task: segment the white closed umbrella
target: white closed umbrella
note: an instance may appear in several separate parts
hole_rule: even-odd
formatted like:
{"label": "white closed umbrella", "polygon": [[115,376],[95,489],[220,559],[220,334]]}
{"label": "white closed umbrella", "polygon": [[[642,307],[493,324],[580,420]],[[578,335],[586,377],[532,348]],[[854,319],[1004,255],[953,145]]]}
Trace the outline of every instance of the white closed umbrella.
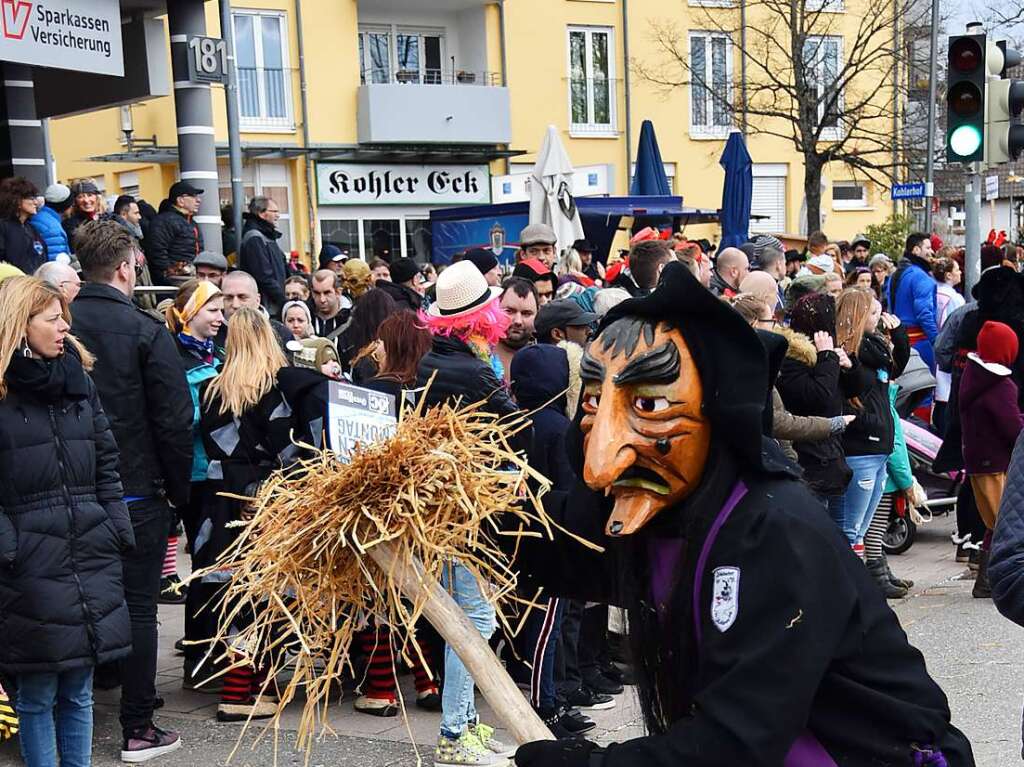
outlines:
{"label": "white closed umbrella", "polygon": [[529,224],[541,223],[550,225],[558,238],[556,248],[560,256],[577,240],[583,238],[584,234],[573,190],[574,169],[555,126],[551,125],[547,131],[530,178],[530,197]]}

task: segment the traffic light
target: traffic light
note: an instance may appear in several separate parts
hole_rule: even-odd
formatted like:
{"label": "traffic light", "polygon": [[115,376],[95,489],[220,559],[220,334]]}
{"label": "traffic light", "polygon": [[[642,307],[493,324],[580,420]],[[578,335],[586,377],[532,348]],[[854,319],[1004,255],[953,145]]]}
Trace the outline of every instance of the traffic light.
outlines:
{"label": "traffic light", "polygon": [[1006,41],[1000,41],[994,45],[988,45],[986,65],[990,76],[986,101],[986,113],[984,147],[986,164],[990,166],[1015,160],[1024,148],[1024,125],[1017,123],[1016,119],[1024,108],[1024,82],[1006,78],[1006,71],[1021,64],[1021,54],[1007,45]]}
{"label": "traffic light", "polygon": [[985,98],[986,76],[986,34],[953,35],[949,39],[949,55],[947,105],[946,149],[947,161],[966,163],[984,160]]}

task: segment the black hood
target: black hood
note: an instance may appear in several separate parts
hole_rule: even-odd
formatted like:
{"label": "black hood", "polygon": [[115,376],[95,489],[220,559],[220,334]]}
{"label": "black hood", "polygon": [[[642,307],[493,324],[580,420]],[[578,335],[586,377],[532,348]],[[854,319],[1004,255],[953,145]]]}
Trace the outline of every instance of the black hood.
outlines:
{"label": "black hood", "polygon": [[757,335],[766,351],[769,370],[769,380],[768,393],[763,418],[764,435],[771,436],[773,428],[773,419],[772,390],[786,355],[789,345],[788,340],[780,334],[762,330],[755,330]]}
{"label": "black hood", "polygon": [[551,344],[537,344],[524,348],[515,354],[510,365],[511,389],[518,405],[523,408],[533,410],[547,405],[565,414],[566,410],[566,393],[569,383],[569,368],[567,354],[563,349]]}
{"label": "black hood", "polygon": [[[732,450],[745,470],[771,474],[792,474],[791,466],[774,442],[764,437],[766,408],[771,389],[770,369],[767,351],[755,332],[737,312],[702,286],[684,265],[673,261],[665,267],[657,288],[649,295],[624,301],[611,309],[600,323],[597,335],[614,322],[627,316],[666,322],[680,330],[700,371],[704,394],[704,412],[711,422],[714,438]],[[569,437],[570,457],[582,464],[582,441],[578,428],[579,412]]]}

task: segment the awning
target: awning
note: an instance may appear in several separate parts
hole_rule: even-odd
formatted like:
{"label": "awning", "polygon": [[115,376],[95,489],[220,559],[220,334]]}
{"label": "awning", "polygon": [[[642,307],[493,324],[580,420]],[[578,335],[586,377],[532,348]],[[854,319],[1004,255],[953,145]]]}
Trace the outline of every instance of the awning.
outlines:
{"label": "awning", "polygon": [[[304,155],[317,162],[349,162],[415,164],[476,164],[523,155],[525,151],[485,145],[372,145],[366,144],[313,146],[308,148],[284,145],[259,145],[243,143],[241,150],[244,160],[271,160],[290,159]],[[143,146],[127,151],[89,157],[94,162],[173,164],[178,162],[178,148],[174,146]],[[228,158],[229,149],[226,143],[217,143],[216,150],[217,158]]]}

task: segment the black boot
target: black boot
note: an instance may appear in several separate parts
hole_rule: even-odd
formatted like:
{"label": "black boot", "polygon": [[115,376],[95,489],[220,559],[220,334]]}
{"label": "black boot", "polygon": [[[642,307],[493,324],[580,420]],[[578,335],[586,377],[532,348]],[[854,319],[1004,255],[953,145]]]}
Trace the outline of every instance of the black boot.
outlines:
{"label": "black boot", "polygon": [[908,592],[906,588],[893,584],[889,579],[884,562],[880,559],[876,559],[867,561],[866,565],[868,572],[875,580],[884,596],[888,599],[900,599],[906,597]]}
{"label": "black boot", "polygon": [[991,598],[991,591],[987,572],[989,560],[989,551],[983,548],[979,553],[978,562],[979,566],[974,586],[972,592],[972,596],[976,598],[985,599]]}
{"label": "black boot", "polygon": [[908,579],[898,578],[894,575],[889,565],[887,557],[884,552],[883,552],[880,558],[884,565],[887,576],[890,582],[895,586],[909,590],[914,586],[914,581]]}

